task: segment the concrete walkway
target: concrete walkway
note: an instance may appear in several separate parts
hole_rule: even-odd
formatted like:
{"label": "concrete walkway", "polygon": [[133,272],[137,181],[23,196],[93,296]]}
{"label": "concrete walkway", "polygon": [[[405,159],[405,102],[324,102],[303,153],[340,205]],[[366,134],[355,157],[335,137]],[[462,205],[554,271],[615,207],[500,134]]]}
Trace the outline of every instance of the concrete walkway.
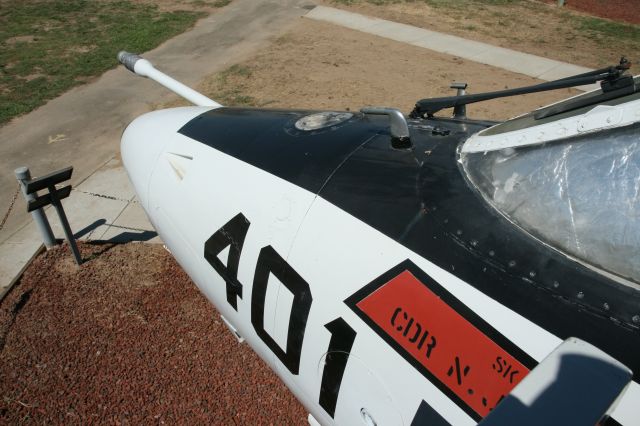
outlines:
{"label": "concrete walkway", "polygon": [[[136,202],[135,195],[116,153],[122,131],[132,119],[172,95],[154,82],[138,79],[121,67],[106,73],[95,83],[75,89],[35,111],[0,129],[0,167],[3,172],[0,181],[0,199],[10,200],[16,184],[11,171],[20,165],[29,165],[34,175],[43,174],[68,165],[74,165],[74,191],[63,203],[76,238],[84,240],[160,242],[140,205]],[[144,56],[157,63],[159,68],[189,85],[195,84],[202,77],[242,59],[267,42],[270,37],[283,32],[293,19],[307,12],[304,1],[291,0],[271,1],[236,0],[226,9],[200,22],[193,30],[175,38]],[[325,21],[390,39],[480,62],[545,80],[555,79],[582,72],[588,69],[415,27],[326,7],[317,7],[306,14],[307,18]],[[0,300],[43,246],[36,228],[25,211],[24,200],[19,199],[15,207],[22,212],[10,227],[13,232],[4,231],[0,242]],[[55,211],[50,209],[48,215],[55,234],[59,239],[64,236]]]}
{"label": "concrete walkway", "polygon": [[[328,7],[318,6],[308,13],[305,17],[338,25],[352,29],[435,51],[493,66],[543,80],[549,81],[591,71],[591,69],[487,44],[425,29]],[[577,88],[585,91],[596,89],[598,85],[585,85]]]}
{"label": "concrete walkway", "polygon": [[[156,83],[133,75],[120,66],[103,74],[96,82],[75,88],[34,111],[16,119],[0,129],[0,206],[7,205],[17,186],[13,171],[17,167],[28,166],[35,177],[69,165],[75,166],[72,183],[75,187],[119,151],[119,142],[123,129],[137,116],[177,96]],[[199,21],[194,28],[143,54],[162,70],[188,85],[195,85],[204,77],[250,56],[283,32],[308,10],[303,7],[309,0],[235,0],[229,5]],[[0,232],[0,243],[8,238],[30,220],[23,208],[13,214]]]}

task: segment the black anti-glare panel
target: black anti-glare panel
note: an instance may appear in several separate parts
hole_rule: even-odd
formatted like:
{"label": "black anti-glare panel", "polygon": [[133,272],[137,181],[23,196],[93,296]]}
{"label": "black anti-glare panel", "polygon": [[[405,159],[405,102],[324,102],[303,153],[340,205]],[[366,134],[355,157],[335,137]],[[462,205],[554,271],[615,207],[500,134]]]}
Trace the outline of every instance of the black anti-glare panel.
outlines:
{"label": "black anti-glare panel", "polygon": [[362,114],[355,114],[352,119],[340,125],[314,131],[302,131],[295,128],[295,122],[314,111],[255,110],[251,109],[219,108],[202,114],[189,122],[178,131],[180,133],[286,180],[317,194],[331,175],[350,154],[369,139],[388,127],[385,117],[363,118]]}

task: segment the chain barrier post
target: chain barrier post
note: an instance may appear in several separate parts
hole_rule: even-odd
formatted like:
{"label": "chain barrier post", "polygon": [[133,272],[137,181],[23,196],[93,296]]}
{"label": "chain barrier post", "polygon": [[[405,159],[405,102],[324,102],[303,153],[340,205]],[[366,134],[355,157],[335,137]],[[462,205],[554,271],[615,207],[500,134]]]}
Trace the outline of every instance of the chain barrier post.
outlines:
{"label": "chain barrier post", "polygon": [[[41,235],[44,244],[47,249],[51,248],[56,244],[56,240],[49,223],[46,215],[43,209],[32,210],[31,213],[32,217]],[[31,180],[30,170],[26,167],[18,167],[14,172],[17,179],[20,184],[23,195],[28,203],[36,199],[38,193],[27,193],[26,187],[26,183]]]}
{"label": "chain barrier post", "polygon": [[70,179],[74,168],[70,166],[36,178],[24,181],[25,194],[34,194],[38,191],[46,189],[48,193],[38,196],[33,199],[28,201],[27,210],[29,212],[40,210],[47,205],[51,204],[55,207],[64,231],[65,235],[78,265],[82,265],[82,258],[62,205],[61,200],[65,198],[69,197],[72,188],[70,184],[60,188],[55,186]]}

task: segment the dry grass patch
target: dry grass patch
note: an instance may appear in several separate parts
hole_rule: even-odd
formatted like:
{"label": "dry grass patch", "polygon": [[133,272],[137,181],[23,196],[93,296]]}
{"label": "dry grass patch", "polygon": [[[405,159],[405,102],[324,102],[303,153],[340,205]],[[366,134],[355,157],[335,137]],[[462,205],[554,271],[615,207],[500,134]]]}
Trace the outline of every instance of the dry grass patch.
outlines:
{"label": "dry grass patch", "polygon": [[342,8],[355,12],[455,35],[562,61],[589,67],[598,68],[617,63],[622,54],[638,61],[637,52],[640,43],[640,26],[615,22],[610,20],[594,17],[564,8],[529,0],[427,0],[417,1],[389,0],[320,0],[327,6]]}
{"label": "dry grass patch", "polygon": [[[398,107],[406,112],[410,111],[417,100],[426,97],[450,95],[455,92],[447,86],[453,81],[468,81],[471,93],[535,84],[538,80],[485,65],[328,24],[303,18],[290,32],[276,40],[254,58],[232,66],[224,71],[207,77],[198,89],[208,96],[226,105],[284,108],[356,110],[366,105],[381,105]],[[530,96],[502,99],[469,106],[469,116],[480,118],[504,119],[576,93],[570,89]],[[188,103],[176,100],[165,106],[174,106]]]}

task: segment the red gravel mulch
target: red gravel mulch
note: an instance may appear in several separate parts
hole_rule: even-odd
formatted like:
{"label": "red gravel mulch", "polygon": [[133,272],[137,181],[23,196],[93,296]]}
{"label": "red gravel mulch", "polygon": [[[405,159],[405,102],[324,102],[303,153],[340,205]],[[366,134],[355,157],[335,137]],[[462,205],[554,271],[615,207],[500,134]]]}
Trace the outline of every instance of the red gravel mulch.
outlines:
{"label": "red gravel mulch", "polygon": [[284,385],[246,344],[239,344],[222,323],[218,314],[162,246],[130,243],[123,245],[81,245],[83,256],[91,259],[80,268],[76,267],[67,248],[58,248],[40,255],[0,305],[0,424],[85,424],[89,423],[128,424],[298,424],[306,424],[306,412]]}
{"label": "red gravel mulch", "polygon": [[[565,0],[565,5],[564,7],[596,16],[606,18],[613,20],[635,24],[640,24],[640,0]],[[558,0],[542,0],[546,3],[553,4],[558,4]]]}

